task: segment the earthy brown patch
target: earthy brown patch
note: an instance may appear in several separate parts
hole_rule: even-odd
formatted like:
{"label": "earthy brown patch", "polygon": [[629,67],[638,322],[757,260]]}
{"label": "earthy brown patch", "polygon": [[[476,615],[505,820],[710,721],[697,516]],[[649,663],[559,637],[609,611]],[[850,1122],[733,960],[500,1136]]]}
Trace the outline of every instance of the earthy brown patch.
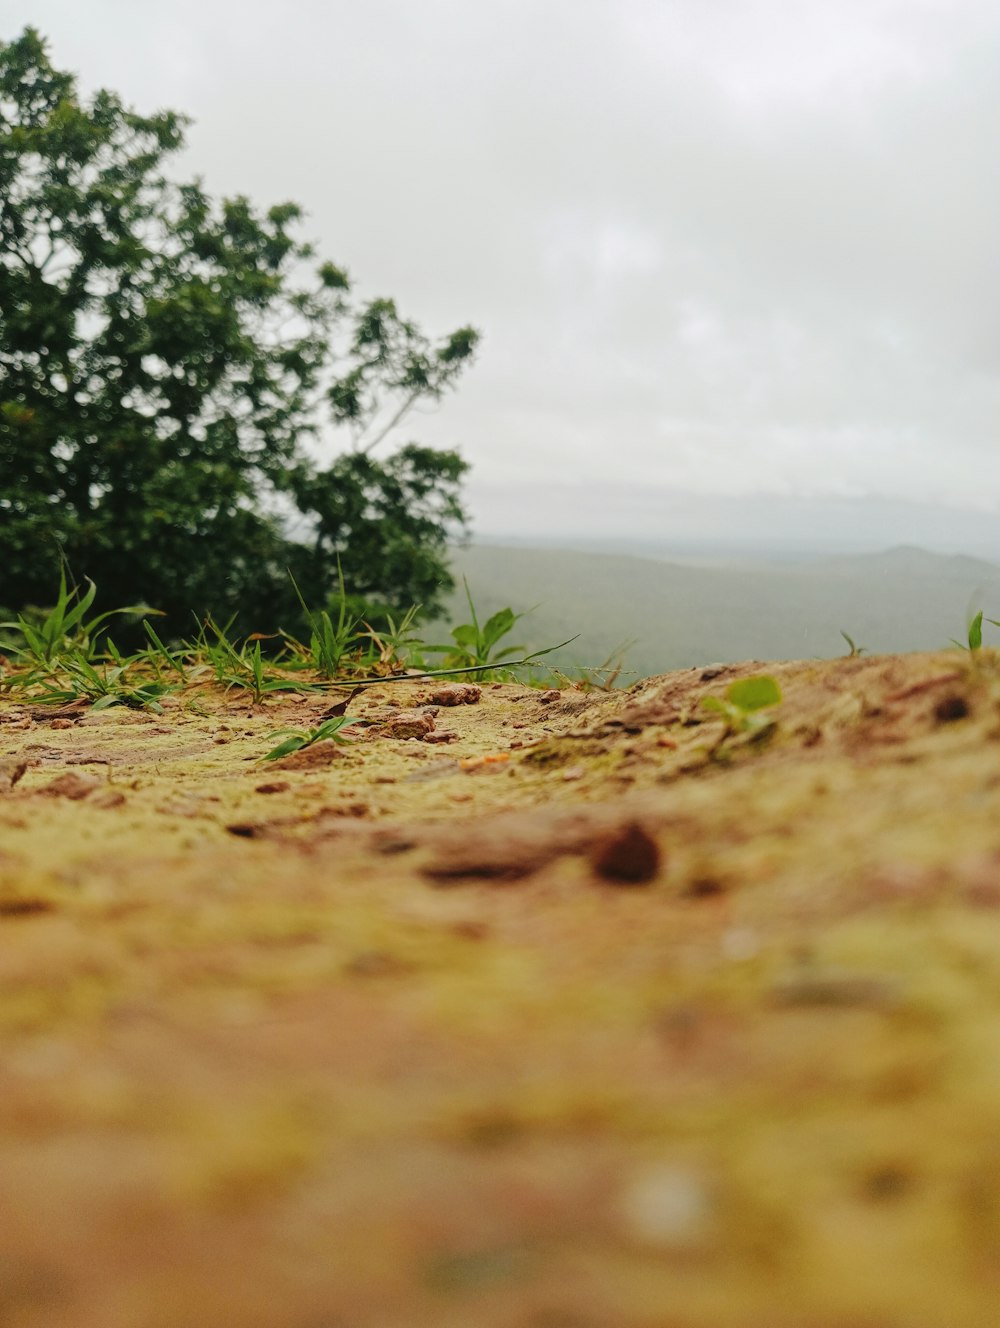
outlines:
{"label": "earthy brown patch", "polygon": [[31,898],[0,898],[0,917],[26,917],[51,912],[54,906],[50,900]]}

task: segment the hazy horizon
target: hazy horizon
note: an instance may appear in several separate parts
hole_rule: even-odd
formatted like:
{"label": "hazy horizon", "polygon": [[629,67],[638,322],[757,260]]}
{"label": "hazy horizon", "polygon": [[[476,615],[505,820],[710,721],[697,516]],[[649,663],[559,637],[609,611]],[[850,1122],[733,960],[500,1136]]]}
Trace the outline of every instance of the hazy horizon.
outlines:
{"label": "hazy horizon", "polygon": [[477,543],[501,542],[529,546],[597,549],[602,546],[626,552],[656,550],[723,555],[726,551],[753,550],[778,556],[872,553],[909,545],[939,553],[1000,560],[1000,517],[994,513],[876,499],[800,499],[773,497],[715,497],[679,493],[635,494],[629,524],[624,524],[617,510],[608,511],[595,501],[582,510],[579,503],[551,509],[547,496],[524,488],[508,500],[487,505],[487,520],[474,523],[470,538]]}

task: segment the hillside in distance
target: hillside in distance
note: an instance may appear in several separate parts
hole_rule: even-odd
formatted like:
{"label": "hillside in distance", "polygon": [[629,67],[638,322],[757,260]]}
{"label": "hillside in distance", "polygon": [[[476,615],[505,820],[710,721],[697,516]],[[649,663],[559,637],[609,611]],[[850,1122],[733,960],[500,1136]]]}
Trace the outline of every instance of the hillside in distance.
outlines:
{"label": "hillside in distance", "polygon": [[468,620],[462,577],[466,578],[481,620],[502,606],[534,610],[518,624],[511,639],[537,650],[578,634],[578,639],[551,657],[562,667],[599,666],[629,641],[622,682],[704,663],[832,657],[846,652],[842,629],[871,653],[893,653],[942,648],[953,638],[964,639],[967,620],[980,608],[1000,618],[1000,565],[961,555],[949,556],[903,545],[880,553],[771,562],[760,556],[708,565],[592,552],[475,544],[453,551],[452,568],[460,586],[447,603],[450,623]]}

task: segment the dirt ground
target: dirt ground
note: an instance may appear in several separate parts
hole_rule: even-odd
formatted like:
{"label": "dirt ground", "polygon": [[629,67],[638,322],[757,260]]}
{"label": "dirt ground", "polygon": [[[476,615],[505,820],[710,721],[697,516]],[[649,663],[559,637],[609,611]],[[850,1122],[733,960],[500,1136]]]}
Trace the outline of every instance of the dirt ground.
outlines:
{"label": "dirt ground", "polygon": [[[55,713],[0,696],[0,1326],[10,1328],[992,1328],[1000,1296],[1000,665],[995,655],[955,653],[719,667],[666,675],[617,693],[385,684],[351,700],[350,745],[321,744],[279,762],[261,762],[275,728],[312,725],[331,698],[271,701],[254,711],[231,695],[153,715],[122,709]],[[740,677],[766,672],[783,688],[769,740],[732,735],[698,703]]]}

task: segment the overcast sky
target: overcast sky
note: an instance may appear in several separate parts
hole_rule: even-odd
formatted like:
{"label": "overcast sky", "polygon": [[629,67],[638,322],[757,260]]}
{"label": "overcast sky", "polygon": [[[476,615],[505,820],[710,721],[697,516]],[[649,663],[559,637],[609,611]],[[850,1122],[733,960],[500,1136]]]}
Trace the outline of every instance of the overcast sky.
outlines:
{"label": "overcast sky", "polygon": [[11,37],[29,22],[48,36],[56,65],[77,70],[84,87],[112,86],[143,112],[166,106],[194,116],[184,168],[217,193],[247,192],[261,206],[288,198],[302,202],[322,253],[347,267],[364,293],[389,295],[430,332],[472,322],[485,332],[481,354],[454,397],[407,431],[430,442],[458,446],[475,467],[467,489],[479,530],[663,533],[664,518],[682,526],[687,493],[710,495],[724,525],[758,510],[772,523],[822,509],[856,522],[865,497],[1000,511],[1000,5],[991,0],[293,0],[169,0],[6,0],[0,36]]}

